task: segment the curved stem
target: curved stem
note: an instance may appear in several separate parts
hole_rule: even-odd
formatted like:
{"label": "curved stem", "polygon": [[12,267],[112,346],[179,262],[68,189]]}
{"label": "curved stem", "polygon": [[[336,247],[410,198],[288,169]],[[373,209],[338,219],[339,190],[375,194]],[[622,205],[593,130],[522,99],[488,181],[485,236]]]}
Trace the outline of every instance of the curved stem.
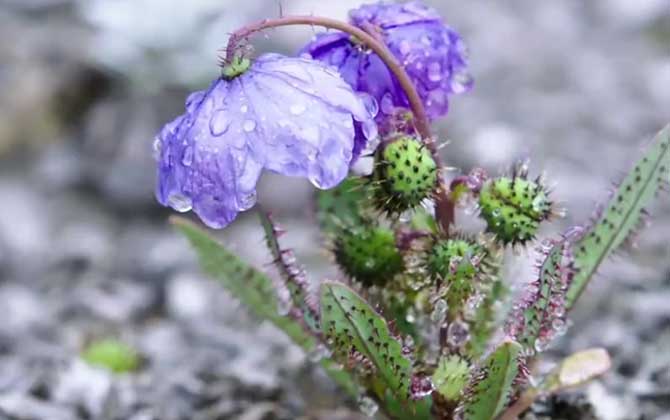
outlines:
{"label": "curved stem", "polygon": [[[338,30],[348,33],[376,53],[394,75],[407,96],[410,108],[414,116],[415,127],[439,168],[443,166],[435,143],[432,137],[429,121],[422,102],[411,79],[403,67],[384,43],[366,31],[346,22],[321,16],[296,15],[262,20],[243,27],[232,33],[229,39],[226,49],[225,63],[230,63],[234,58],[238,44],[254,33],[265,29],[283,26],[298,25],[314,25]],[[444,231],[448,234],[450,225],[454,223],[454,205],[449,198],[448,189],[441,176],[437,190],[435,216]]]}

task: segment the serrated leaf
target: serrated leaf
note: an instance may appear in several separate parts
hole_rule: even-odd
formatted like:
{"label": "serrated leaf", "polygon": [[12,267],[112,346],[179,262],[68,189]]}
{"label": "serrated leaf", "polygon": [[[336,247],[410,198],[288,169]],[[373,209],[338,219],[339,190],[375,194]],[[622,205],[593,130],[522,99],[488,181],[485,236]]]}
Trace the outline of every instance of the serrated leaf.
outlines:
{"label": "serrated leaf", "polygon": [[522,348],[518,343],[509,341],[502,344],[490,355],[486,359],[474,374],[468,387],[467,395],[463,404],[462,411],[464,420],[493,420],[507,407],[513,390],[513,385],[520,371],[520,356]]}
{"label": "serrated leaf", "polygon": [[289,292],[290,297],[292,304],[302,312],[303,318],[310,329],[315,332],[320,331],[318,309],[314,303],[314,299],[309,295],[308,284],[304,268],[297,263],[293,250],[289,249],[282,249],[279,242],[279,235],[283,232],[275,223],[270,215],[263,211],[258,211],[259,215],[265,234],[267,245],[272,255],[274,263]]}
{"label": "serrated leaf", "polygon": [[340,283],[326,282],[321,285],[321,316],[324,333],[333,351],[340,361],[346,360],[352,352],[362,355],[371,365],[374,371],[372,375],[375,383],[373,391],[381,401],[393,400],[401,405],[397,408],[413,415],[426,415],[430,404],[428,399],[413,402],[410,398],[410,388],[412,371],[410,362],[403,354],[401,344],[391,334],[386,322],[367,302],[348,287]]}
{"label": "serrated leaf", "polygon": [[560,364],[547,376],[541,387],[541,392],[554,393],[566,389],[580,386],[606,373],[611,367],[611,359],[607,351],[601,348],[595,348],[578,352],[571,355],[562,360]]}
{"label": "serrated leaf", "polygon": [[595,224],[574,245],[574,265],[577,270],[567,294],[567,304],[568,308],[572,307],[583,291],[591,278],[605,258],[622,245],[629,236],[635,231],[642,217],[644,207],[648,205],[665,182],[669,182],[668,172],[670,165],[670,126],[666,126],[654,139],[652,145],[625,178]]}
{"label": "serrated leaf", "polygon": [[539,267],[538,280],[531,283],[529,287],[533,289],[532,293],[523,297],[521,302],[517,305],[518,309],[512,314],[507,326],[508,334],[532,352],[545,348],[549,341],[554,335],[559,324],[564,326],[565,301],[566,286],[563,259],[566,242],[562,240],[543,244],[546,254]]}
{"label": "serrated leaf", "polygon": [[328,190],[318,190],[316,194],[316,211],[317,219],[323,233],[330,235],[336,235],[343,226],[356,226],[360,224],[364,221],[363,211],[365,204],[369,202],[368,192],[366,189],[363,179],[352,177],[345,180],[336,187]]}
{"label": "serrated leaf", "polygon": [[[301,323],[287,316],[283,316],[279,314],[276,294],[271,279],[242,260],[227,250],[204,230],[185,219],[174,217],[170,220],[186,237],[197,252],[202,269],[209,275],[218,280],[228,292],[245,304],[248,310],[259,318],[270,321],[285,333],[297,344],[307,352],[312,352],[317,346],[317,340]],[[349,374],[339,369],[331,359],[322,359],[321,365],[331,377],[351,395],[357,396],[357,386]]]}

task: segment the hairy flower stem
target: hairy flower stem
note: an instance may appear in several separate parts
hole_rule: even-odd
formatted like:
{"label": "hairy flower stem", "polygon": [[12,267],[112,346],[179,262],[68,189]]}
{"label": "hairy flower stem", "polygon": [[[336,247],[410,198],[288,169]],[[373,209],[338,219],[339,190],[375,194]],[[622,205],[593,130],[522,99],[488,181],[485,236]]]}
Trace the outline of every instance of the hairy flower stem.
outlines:
{"label": "hairy flower stem", "polygon": [[[430,151],[438,167],[442,167],[438,149],[432,137],[429,121],[421,100],[410,78],[405,70],[385,44],[376,36],[348,23],[331,18],[316,16],[285,16],[277,18],[261,20],[243,27],[232,33],[225,50],[226,54],[225,61],[228,65],[233,62],[238,45],[252,34],[263,30],[282,26],[301,25],[314,25],[346,32],[375,52],[395,76],[407,96],[414,119],[414,124],[425,145]],[[448,234],[450,225],[454,223],[455,215],[454,204],[449,197],[447,188],[441,175],[436,190],[436,199],[435,216],[445,233]],[[375,32],[371,28],[369,32]]]}

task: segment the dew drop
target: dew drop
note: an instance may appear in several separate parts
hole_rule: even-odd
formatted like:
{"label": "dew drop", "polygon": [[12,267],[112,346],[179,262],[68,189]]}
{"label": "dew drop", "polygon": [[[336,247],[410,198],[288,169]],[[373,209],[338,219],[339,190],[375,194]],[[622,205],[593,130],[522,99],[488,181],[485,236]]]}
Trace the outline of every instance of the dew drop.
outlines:
{"label": "dew drop", "polygon": [[192,208],[192,200],[188,197],[180,193],[174,193],[170,194],[167,201],[168,205],[178,212],[184,213],[190,211]]}
{"label": "dew drop", "polygon": [[534,346],[535,350],[539,353],[542,352],[547,349],[549,344],[549,340],[542,338],[537,338],[535,341]]}
{"label": "dew drop", "polygon": [[365,108],[370,116],[372,118],[376,117],[379,111],[379,106],[377,100],[371,95],[365,92],[361,92],[357,94],[365,106]]}
{"label": "dew drop", "polygon": [[329,358],[333,353],[323,344],[318,344],[315,348],[308,353],[308,359],[313,363],[317,363],[326,358]]}
{"label": "dew drop", "polygon": [[240,111],[243,113],[246,113],[248,110],[248,106],[245,104],[240,107]]}
{"label": "dew drop", "polygon": [[242,127],[245,132],[252,132],[256,127],[256,122],[248,119],[243,122],[243,126]]}
{"label": "dew drop", "polygon": [[433,310],[431,314],[431,320],[436,323],[441,323],[444,319],[448,309],[448,305],[445,299],[439,299],[434,305]]}
{"label": "dew drop", "polygon": [[451,81],[451,89],[453,93],[458,94],[462,93],[468,90],[472,81],[471,76],[466,73],[462,72],[454,75]]}
{"label": "dew drop", "polygon": [[212,117],[209,124],[210,128],[210,132],[215,136],[219,136],[225,133],[230,128],[231,121],[224,110],[217,110]]}
{"label": "dew drop", "polygon": [[153,141],[152,147],[152,151],[154,160],[158,161],[160,159],[161,155],[162,146],[162,142],[159,136],[156,136]]}
{"label": "dew drop", "polygon": [[447,343],[452,347],[458,348],[465,344],[469,337],[469,329],[467,324],[459,320],[456,320],[450,324],[447,330]]}
{"label": "dew drop", "polygon": [[367,140],[368,139],[375,139],[378,135],[378,129],[376,124],[373,119],[363,123],[362,125],[362,129],[363,133]]}
{"label": "dew drop", "polygon": [[410,42],[405,39],[404,39],[399,42],[398,47],[399,51],[402,55],[406,55],[410,53],[411,51],[411,46]]}
{"label": "dew drop", "polygon": [[255,191],[252,192],[247,194],[246,194],[241,197],[238,198],[238,201],[237,206],[239,211],[244,211],[250,208],[255,204],[257,199],[257,195]]}
{"label": "dew drop", "polygon": [[381,110],[384,114],[389,115],[393,114],[394,108],[393,100],[392,95],[389,91],[382,96],[381,103]]}
{"label": "dew drop", "polygon": [[369,397],[365,396],[360,396],[357,402],[359,409],[365,416],[369,417],[373,417],[377,412],[379,407],[376,402]]}
{"label": "dew drop", "polygon": [[185,149],[182,156],[182,164],[185,166],[191,166],[193,159],[194,154],[193,147],[189,146],[185,148]]}
{"label": "dew drop", "polygon": [[439,62],[432,62],[428,65],[427,70],[427,75],[429,80],[433,82],[439,82],[442,78],[443,76],[441,70],[442,70],[441,66]]}
{"label": "dew drop", "polygon": [[277,311],[280,316],[287,316],[291,310],[292,306],[291,301],[287,298],[280,298],[278,299],[277,300]]}
{"label": "dew drop", "polygon": [[301,104],[292,104],[289,109],[292,115],[300,115],[305,112],[306,108],[305,105]]}

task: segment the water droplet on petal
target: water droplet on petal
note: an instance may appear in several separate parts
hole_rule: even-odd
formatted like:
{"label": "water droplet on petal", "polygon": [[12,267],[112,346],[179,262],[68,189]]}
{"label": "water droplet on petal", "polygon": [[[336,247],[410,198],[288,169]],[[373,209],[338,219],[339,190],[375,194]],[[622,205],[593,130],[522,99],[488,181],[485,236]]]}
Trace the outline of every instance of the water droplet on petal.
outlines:
{"label": "water droplet on petal", "polygon": [[389,91],[382,96],[381,103],[381,109],[383,113],[387,115],[391,115],[393,113],[394,107],[392,95]]}
{"label": "water droplet on petal", "polygon": [[451,89],[453,93],[458,94],[462,93],[468,90],[472,81],[472,79],[470,75],[466,73],[457,73],[452,77],[451,84]]}
{"label": "water droplet on petal", "polygon": [[242,127],[245,132],[252,132],[256,127],[256,122],[248,119],[243,122],[243,126]]}
{"label": "water droplet on petal", "polygon": [[192,200],[188,197],[180,193],[175,192],[170,194],[167,201],[168,205],[177,211],[182,213],[190,211],[192,208]]}
{"label": "water droplet on petal", "polygon": [[182,164],[187,167],[191,165],[193,161],[194,152],[193,147],[189,146],[185,148],[185,149],[182,156]]}
{"label": "water droplet on petal", "polygon": [[360,410],[365,416],[372,417],[377,413],[379,407],[376,402],[369,397],[365,396],[361,396],[358,400],[358,406]]}
{"label": "water droplet on petal", "polygon": [[406,55],[410,53],[411,51],[411,46],[410,42],[405,39],[404,39],[399,42],[398,47],[399,51],[402,55]]}
{"label": "water droplet on petal", "polygon": [[362,123],[362,129],[363,133],[367,140],[368,139],[375,139],[378,135],[378,129],[376,124],[373,119]]}
{"label": "water droplet on petal", "polygon": [[248,106],[245,104],[240,107],[240,111],[243,113],[246,113],[248,110]]}
{"label": "water droplet on petal", "polygon": [[432,62],[428,65],[427,70],[427,75],[429,80],[433,82],[439,82],[442,78],[443,76],[441,70],[442,70],[441,66],[439,62]]}
{"label": "water droplet on petal", "polygon": [[157,135],[154,139],[152,146],[153,154],[153,158],[157,161],[159,160],[161,156],[162,144],[161,138]]}
{"label": "water droplet on petal", "polygon": [[217,110],[213,115],[210,120],[209,127],[210,125],[210,132],[215,136],[219,136],[225,133],[230,127],[231,121],[227,114],[225,110]]}
{"label": "water droplet on petal", "polygon": [[295,104],[291,105],[289,109],[292,114],[295,115],[301,115],[306,109],[305,105],[298,103],[299,104]]}
{"label": "water droplet on petal", "polygon": [[257,195],[255,191],[253,191],[238,198],[238,201],[237,206],[239,211],[244,211],[254,206],[257,200]]}
{"label": "water droplet on petal", "polygon": [[379,111],[379,106],[376,99],[370,94],[361,91],[358,95],[365,107],[371,118],[376,117]]}

